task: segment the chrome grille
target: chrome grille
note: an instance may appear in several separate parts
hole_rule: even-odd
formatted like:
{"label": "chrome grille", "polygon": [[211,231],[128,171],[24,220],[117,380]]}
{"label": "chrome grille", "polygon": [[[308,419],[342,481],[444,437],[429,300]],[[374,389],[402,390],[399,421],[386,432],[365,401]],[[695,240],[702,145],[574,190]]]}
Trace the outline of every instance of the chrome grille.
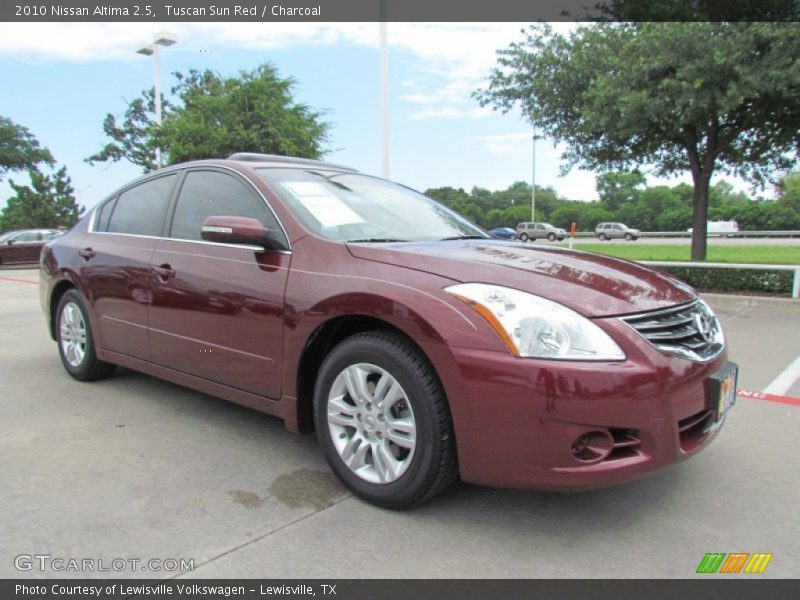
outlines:
{"label": "chrome grille", "polygon": [[653,345],[661,351],[697,361],[707,361],[718,355],[724,349],[724,336],[718,319],[704,301],[698,299],[690,303],[663,310],[623,317],[622,320],[632,327]]}

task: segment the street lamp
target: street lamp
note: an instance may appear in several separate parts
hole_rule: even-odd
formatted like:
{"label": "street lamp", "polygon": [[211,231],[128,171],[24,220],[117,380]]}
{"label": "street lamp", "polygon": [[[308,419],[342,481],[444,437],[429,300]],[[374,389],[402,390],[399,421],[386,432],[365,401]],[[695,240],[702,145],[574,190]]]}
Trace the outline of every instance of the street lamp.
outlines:
{"label": "street lamp", "polygon": [[537,140],[535,123],[531,126],[533,127],[532,144],[532,185],[531,204],[532,216],[531,221],[536,223],[535,213],[536,189],[536,138]]}
{"label": "street lamp", "polygon": [[379,7],[379,21],[380,73],[380,96],[381,118],[381,173],[383,177],[388,179],[389,175],[389,144],[388,140],[389,132],[389,108],[388,85],[388,33],[387,29],[388,9],[387,0],[381,0]]}
{"label": "street lamp", "polygon": [[[176,43],[176,36],[163,32],[155,35],[152,42],[144,42],[137,48],[136,52],[146,56],[153,56],[154,91],[154,95],[156,118],[156,123],[160,127],[162,123],[162,111],[160,87],[160,83],[159,46],[167,47]],[[162,166],[161,148],[156,147],[156,163],[159,168]]]}

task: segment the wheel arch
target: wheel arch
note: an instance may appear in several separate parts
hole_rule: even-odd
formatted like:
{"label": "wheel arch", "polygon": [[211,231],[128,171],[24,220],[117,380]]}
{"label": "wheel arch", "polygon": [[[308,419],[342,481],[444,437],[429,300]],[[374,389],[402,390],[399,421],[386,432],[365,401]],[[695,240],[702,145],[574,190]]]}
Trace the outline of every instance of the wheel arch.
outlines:
{"label": "wheel arch", "polygon": [[48,318],[49,332],[52,339],[56,341],[56,333],[55,329],[56,317],[56,310],[61,299],[66,292],[72,289],[78,289],[77,285],[70,279],[65,278],[58,281],[53,287],[50,294],[48,309]]}
{"label": "wheel arch", "polygon": [[313,396],[318,374],[323,361],[335,346],[350,336],[363,332],[380,330],[396,332],[406,338],[417,347],[430,364],[444,391],[444,385],[431,357],[412,335],[403,327],[384,318],[356,312],[334,316],[317,325],[307,338],[302,350],[296,360],[297,370],[294,380],[297,415],[297,425],[300,432],[309,433],[314,430],[313,419]]}

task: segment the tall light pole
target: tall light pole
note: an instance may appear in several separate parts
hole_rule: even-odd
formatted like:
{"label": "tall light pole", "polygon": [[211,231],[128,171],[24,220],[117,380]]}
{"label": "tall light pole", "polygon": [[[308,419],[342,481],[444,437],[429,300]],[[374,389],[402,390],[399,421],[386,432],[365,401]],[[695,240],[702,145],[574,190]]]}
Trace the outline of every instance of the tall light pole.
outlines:
{"label": "tall light pole", "polygon": [[[137,48],[136,52],[140,54],[153,57],[154,95],[156,118],[156,124],[160,127],[162,123],[162,108],[160,86],[160,81],[159,46],[167,47],[175,44],[177,40],[174,35],[162,32],[154,36],[153,41],[143,43]],[[158,168],[163,167],[161,150],[158,146],[156,149],[156,163]]]}
{"label": "tall light pole", "polygon": [[535,212],[536,192],[536,129],[535,122],[532,126],[533,135],[532,133],[532,183],[531,206],[531,221],[536,222]]}
{"label": "tall light pole", "polygon": [[389,148],[388,144],[389,128],[388,69],[388,59],[387,0],[381,0],[380,4],[379,15],[380,20],[379,29],[380,57],[380,93],[381,115],[381,171],[382,177],[389,178]]}

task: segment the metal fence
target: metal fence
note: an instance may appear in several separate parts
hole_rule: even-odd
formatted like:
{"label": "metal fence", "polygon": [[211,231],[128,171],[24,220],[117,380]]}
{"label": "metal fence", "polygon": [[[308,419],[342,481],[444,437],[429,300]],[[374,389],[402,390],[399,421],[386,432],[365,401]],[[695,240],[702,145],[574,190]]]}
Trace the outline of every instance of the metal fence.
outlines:
{"label": "metal fence", "polygon": [[[707,233],[708,237],[733,237],[737,238],[760,237],[800,237],[800,230],[785,230],[781,231],[743,231],[727,233],[719,233],[713,232]],[[675,237],[690,238],[692,234],[686,231],[656,231],[652,232],[640,232],[641,237],[662,238]],[[596,237],[596,233],[592,232],[577,232],[576,236],[581,238],[590,237]]]}

